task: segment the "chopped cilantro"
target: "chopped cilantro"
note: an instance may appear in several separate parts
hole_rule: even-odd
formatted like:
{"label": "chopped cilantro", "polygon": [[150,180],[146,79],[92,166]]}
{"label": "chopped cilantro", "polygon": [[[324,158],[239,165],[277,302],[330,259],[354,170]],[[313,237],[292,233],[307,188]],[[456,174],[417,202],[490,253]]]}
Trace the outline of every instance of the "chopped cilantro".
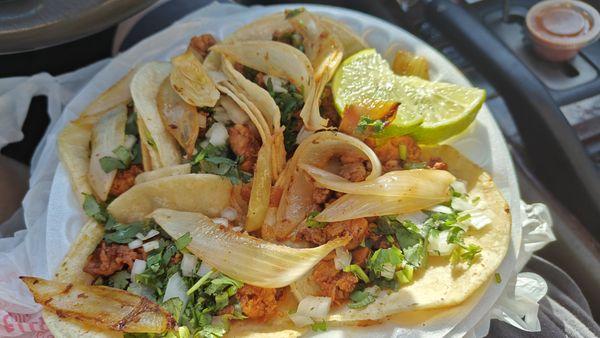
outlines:
{"label": "chopped cilantro", "polygon": [[497,284],[499,284],[503,281],[502,280],[500,273],[497,273],[496,271],[495,276],[495,280]]}
{"label": "chopped cilantro", "polygon": [[136,136],[140,134],[139,133],[137,123],[137,113],[138,112],[134,111],[128,115],[125,128],[125,133],[128,135],[132,135]]}
{"label": "chopped cilantro", "polygon": [[251,178],[251,174],[245,172],[238,168],[243,159],[242,158],[232,159],[228,156],[234,156],[230,152],[227,146],[215,146],[209,143],[206,147],[200,148],[196,156],[192,160],[192,172],[200,172],[214,174],[226,177],[234,184],[238,184],[242,182],[248,182]]}
{"label": "chopped cilantro", "polygon": [[85,198],[84,199],[83,208],[86,215],[93,218],[99,223],[103,224],[108,221],[109,216],[105,206],[101,204],[95,199],[93,195],[84,193]]}
{"label": "chopped cilantro", "polygon": [[311,325],[311,329],[316,332],[322,331],[320,332],[327,331],[327,322],[324,320],[320,322],[316,322]]}
{"label": "chopped cilantro", "polygon": [[119,146],[112,151],[117,157],[105,156],[99,159],[101,167],[106,174],[114,170],[119,169],[126,169],[130,166],[133,157],[130,151],[126,148],[122,146]]}
{"label": "chopped cilantro", "polygon": [[292,46],[304,53],[305,51],[304,43],[304,39],[301,34],[294,31],[289,31],[281,33],[277,32],[273,34],[273,40],[287,44]]}
{"label": "chopped cilantro", "polygon": [[122,270],[117,272],[108,278],[108,285],[119,289],[125,290],[129,284],[129,280],[131,276],[129,272],[125,270]]}
{"label": "chopped cilantro", "polygon": [[349,308],[356,309],[365,307],[370,304],[374,302],[376,298],[376,296],[369,292],[365,290],[358,290],[351,293],[350,298],[351,302],[348,305]]}
{"label": "chopped cilantro", "polygon": [[370,282],[369,278],[367,275],[360,266],[355,264],[351,264],[343,268],[344,273],[345,272],[350,272],[352,273],[361,280],[366,283]]}
{"label": "chopped cilantro", "polygon": [[372,119],[369,117],[365,115],[364,115],[360,117],[360,118],[356,128],[356,132],[363,134],[369,131],[376,134],[382,132],[386,124],[382,121],[377,119]]}
{"label": "chopped cilantro", "polygon": [[313,219],[320,213],[317,211],[313,211],[309,213],[307,218],[306,221],[306,225],[310,228],[322,228],[326,226],[328,224],[325,222],[320,222]]}
{"label": "chopped cilantro", "polygon": [[395,274],[397,281],[401,284],[407,284],[411,282],[412,282],[414,269],[411,265],[406,265],[403,269],[399,271]]}
{"label": "chopped cilantro", "polygon": [[274,92],[272,82],[268,78],[266,85],[268,91],[275,101],[281,112],[281,124],[285,126],[284,135],[284,144],[287,152],[291,153],[295,145],[298,133],[302,126],[301,121],[297,113],[301,110],[304,105],[304,97],[293,84],[287,84],[287,92]]}
{"label": "chopped cilantro", "polygon": [[395,246],[390,247],[392,248],[383,249],[379,249],[373,253],[367,262],[367,268],[377,277],[381,277],[384,270],[384,265],[387,264],[393,266],[394,270],[402,265],[404,257],[401,250]]}

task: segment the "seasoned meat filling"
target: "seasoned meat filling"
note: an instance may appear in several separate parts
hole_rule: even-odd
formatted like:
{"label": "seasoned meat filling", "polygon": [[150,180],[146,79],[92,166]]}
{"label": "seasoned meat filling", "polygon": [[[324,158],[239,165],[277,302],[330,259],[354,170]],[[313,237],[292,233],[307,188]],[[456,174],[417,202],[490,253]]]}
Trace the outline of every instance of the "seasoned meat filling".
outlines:
{"label": "seasoned meat filling", "polygon": [[244,315],[248,316],[248,318],[254,319],[265,320],[272,316],[276,313],[277,303],[277,290],[269,288],[262,288],[246,284],[241,288],[239,289],[236,295],[240,303]]}
{"label": "seasoned meat filling", "polygon": [[349,250],[356,248],[364,239],[367,235],[368,231],[368,221],[364,218],[335,222],[329,224],[322,228],[303,228],[298,233],[298,238],[317,245],[321,245],[333,239],[340,237],[350,236],[352,239],[345,247]]}
{"label": "seasoned meat filling", "polygon": [[244,124],[236,124],[233,126],[228,128],[229,137],[229,141],[232,151],[238,156],[243,156],[243,161],[240,166],[241,170],[252,173],[254,170],[259,150],[261,146],[261,141],[257,130],[252,126]]}
{"label": "seasoned meat filling", "polygon": [[122,170],[118,170],[110,190],[109,194],[112,196],[118,196],[130,189],[135,183],[135,177],[143,172],[142,165],[131,165],[128,169]]}
{"label": "seasoned meat filling", "polygon": [[331,260],[323,260],[316,265],[311,276],[312,280],[320,287],[322,296],[331,297],[332,301],[338,304],[342,301],[348,299],[350,295],[358,283],[358,279],[353,273],[336,270],[334,262]]}
{"label": "seasoned meat filling", "polygon": [[126,245],[114,244],[107,244],[106,242],[102,241],[99,246],[95,249],[94,253],[88,257],[88,260],[83,270],[95,276],[109,276],[119,271],[123,270],[125,265],[129,271],[133,267],[133,263],[136,259],[145,260],[146,258],[146,254],[142,248],[140,248],[133,250]]}
{"label": "seasoned meat filling", "polygon": [[211,47],[217,43],[216,39],[210,34],[203,34],[201,35],[195,36],[191,38],[189,46],[192,48],[195,53],[203,59],[208,55],[209,49]]}

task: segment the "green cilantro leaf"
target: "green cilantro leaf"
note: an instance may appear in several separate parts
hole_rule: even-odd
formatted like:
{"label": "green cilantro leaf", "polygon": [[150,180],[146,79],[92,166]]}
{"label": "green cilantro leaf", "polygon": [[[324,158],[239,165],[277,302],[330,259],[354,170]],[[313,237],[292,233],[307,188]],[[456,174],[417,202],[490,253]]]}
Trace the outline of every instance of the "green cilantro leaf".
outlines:
{"label": "green cilantro leaf", "polygon": [[124,270],[117,272],[108,278],[108,282],[109,286],[120,289],[125,290],[129,284],[129,280],[131,276],[131,275],[128,271]]}
{"label": "green cilantro leaf", "polygon": [[177,250],[181,250],[185,248],[192,240],[192,238],[189,232],[187,232],[175,241],[175,244],[177,248]]}
{"label": "green cilantro leaf", "polygon": [[327,322],[324,320],[320,322],[316,322],[311,325],[311,329],[316,332],[322,331],[320,332],[327,331]]}
{"label": "green cilantro leaf", "polygon": [[495,273],[495,280],[497,284],[499,284],[503,281],[502,280],[500,273]]}
{"label": "green cilantro leaf", "polygon": [[305,8],[302,7],[291,10],[286,10],[284,11],[286,20],[287,19],[289,19],[305,11]]}
{"label": "green cilantro leaf", "polygon": [[322,228],[326,226],[328,224],[325,222],[320,222],[313,219],[320,213],[317,211],[313,211],[309,213],[307,218],[306,221],[306,225],[310,228]]}
{"label": "green cilantro leaf", "polygon": [[370,131],[374,133],[378,133],[382,132],[386,124],[382,121],[377,119],[372,119],[366,115],[362,115],[360,118],[356,128],[356,132],[363,134],[368,131]]}
{"label": "green cilantro leaf", "polygon": [[109,215],[104,205],[100,204],[94,197],[93,195],[84,193],[85,198],[84,199],[83,208],[86,215],[93,218],[98,222],[103,224],[108,221]]}
{"label": "green cilantro leaf", "polygon": [[376,300],[376,296],[369,292],[364,290],[358,290],[353,292],[350,296],[351,301],[348,305],[349,308],[356,309],[365,307],[370,304],[374,302]]}

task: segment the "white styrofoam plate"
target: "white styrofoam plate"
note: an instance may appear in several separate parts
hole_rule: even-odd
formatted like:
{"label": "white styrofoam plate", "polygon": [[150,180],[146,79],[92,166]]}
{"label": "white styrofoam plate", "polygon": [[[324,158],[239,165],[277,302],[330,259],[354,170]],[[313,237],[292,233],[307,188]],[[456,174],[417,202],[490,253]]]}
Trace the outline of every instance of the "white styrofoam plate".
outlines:
{"label": "white styrofoam plate", "polygon": [[[520,199],[516,178],[506,144],[495,121],[485,105],[473,124],[467,131],[448,142],[457,148],[473,161],[490,172],[512,209],[512,239],[508,254],[498,270],[504,281],[500,284],[491,282],[463,304],[443,311],[423,312],[423,319],[416,323],[403,320],[401,316],[387,323],[363,328],[335,328],[316,336],[362,337],[368,332],[372,337],[407,336],[462,336],[481,320],[499,297],[514,269],[521,238],[519,203]],[[124,53],[116,57],[86,85],[65,109],[61,123],[73,118],[100,93],[115,82],[134,66],[151,60],[167,60],[183,51],[192,36],[203,33],[212,33],[220,40],[241,26],[267,14],[296,6],[243,7],[238,5],[213,4],[187,16],[170,27],[142,41]],[[302,5],[309,10],[329,16],[345,23],[387,58],[393,57],[395,51],[402,48],[426,57],[429,61],[432,80],[468,85],[468,81],[458,69],[433,48],[404,30],[372,16],[346,9],[314,5]],[[85,219],[70,186],[68,176],[63,167],[59,165],[53,181],[47,218],[46,246],[48,267],[52,270],[58,266],[81,227]]]}

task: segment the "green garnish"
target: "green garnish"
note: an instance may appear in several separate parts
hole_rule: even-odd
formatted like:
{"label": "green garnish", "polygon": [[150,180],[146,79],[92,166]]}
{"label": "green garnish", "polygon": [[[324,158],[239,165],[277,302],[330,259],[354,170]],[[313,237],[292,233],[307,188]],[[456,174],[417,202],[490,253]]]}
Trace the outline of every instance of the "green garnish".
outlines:
{"label": "green garnish", "polygon": [[313,219],[320,213],[317,211],[313,211],[308,214],[306,221],[306,223],[307,227],[312,228],[322,228],[326,226],[328,224],[325,222],[320,222]]}
{"label": "green garnish", "polygon": [[181,251],[183,249],[190,243],[192,239],[190,234],[191,233],[187,232],[175,241],[175,245],[177,249],[177,250]]}
{"label": "green garnish", "polygon": [[404,257],[401,250],[395,246],[390,247],[392,248],[383,249],[379,249],[373,253],[367,262],[367,269],[371,271],[376,277],[383,277],[387,279],[392,279],[393,275],[389,278],[385,277],[386,271],[390,270],[390,265],[395,271],[397,267],[401,267]]}
{"label": "green garnish", "polygon": [[84,198],[83,209],[87,216],[91,217],[98,222],[103,224],[108,221],[109,215],[104,205],[100,203],[95,199],[93,195],[84,193]]}
{"label": "green garnish", "polygon": [[119,146],[112,151],[117,157],[105,156],[99,159],[100,164],[102,169],[105,173],[109,173],[117,169],[127,169],[131,164],[133,156],[129,150],[123,146]]}
{"label": "green garnish", "polygon": [[239,166],[243,159],[238,157],[235,161],[228,157],[234,155],[231,155],[227,146],[215,146],[210,143],[203,148],[201,147],[196,155],[191,162],[192,166],[192,172],[196,173],[200,172],[214,174],[226,177],[234,184],[244,183],[249,181],[252,176],[248,173],[241,170]]}
{"label": "green garnish", "polygon": [[365,290],[358,290],[351,293],[350,298],[351,302],[348,305],[349,308],[356,309],[365,307],[370,304],[374,302],[376,300],[376,296],[369,292]]}
{"label": "green garnish", "polygon": [[503,281],[502,280],[500,273],[495,273],[495,280],[497,284],[499,284]]}
{"label": "green garnish", "polygon": [[365,115],[364,115],[360,117],[360,118],[356,128],[356,132],[363,134],[368,130],[371,132],[376,134],[382,132],[385,126],[384,122],[378,119],[372,119],[369,117]]}
{"label": "green garnish", "polygon": [[301,34],[294,31],[288,31],[286,32],[273,34],[273,40],[287,44],[292,46],[304,53],[305,51],[304,43],[304,39]]}
{"label": "green garnish", "polygon": [[351,264],[343,268],[344,273],[345,272],[350,272],[352,273],[361,280],[366,283],[369,283],[370,281],[369,277],[367,275],[364,271],[360,266],[355,264]]}
{"label": "green garnish", "polygon": [[405,144],[401,144],[398,146],[398,150],[399,158],[404,161],[407,159],[407,147]]}
{"label": "green garnish", "polygon": [[323,331],[327,331],[327,322],[324,320],[320,322],[316,322],[311,325],[311,329],[316,332]]}
{"label": "green garnish", "polygon": [[295,146],[297,135],[301,126],[301,122],[296,113],[300,111],[304,105],[304,97],[293,84],[287,84],[286,86],[287,92],[275,92],[273,89],[273,85],[271,79],[269,78],[266,83],[267,90],[275,101],[281,112],[281,124],[285,126],[284,135],[284,144],[287,152],[290,153]]}
{"label": "green garnish", "polygon": [[407,284],[411,282],[412,282],[414,269],[411,265],[406,265],[403,269],[397,272],[396,272],[395,276],[397,280],[400,284]]}
{"label": "green garnish", "polygon": [[108,278],[108,285],[119,289],[125,290],[129,284],[129,280],[131,276],[131,275],[128,271],[124,270],[117,272]]}

